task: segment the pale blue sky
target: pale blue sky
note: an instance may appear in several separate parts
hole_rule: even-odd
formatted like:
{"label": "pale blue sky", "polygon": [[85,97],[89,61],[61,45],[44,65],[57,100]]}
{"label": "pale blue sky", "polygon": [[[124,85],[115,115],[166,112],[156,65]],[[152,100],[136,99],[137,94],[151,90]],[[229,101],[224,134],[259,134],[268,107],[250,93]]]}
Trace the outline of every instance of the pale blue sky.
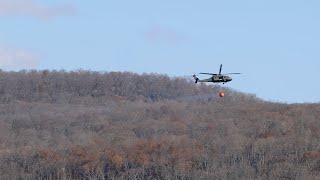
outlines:
{"label": "pale blue sky", "polygon": [[[207,0],[197,1],[189,0],[163,0],[159,1],[141,0],[130,1],[126,0],[113,1],[105,0],[88,1],[84,0],[41,0],[0,0],[0,59],[0,68],[11,70],[16,70],[24,68],[74,70],[79,69],[103,71],[128,71],[140,73],[147,72],[161,73],[173,76],[185,76],[190,75],[194,72],[217,72],[220,64],[224,64],[223,72],[240,72],[244,74],[233,76],[234,81],[230,82],[226,86],[248,93],[253,93],[264,99],[282,102],[320,102],[319,68],[320,64],[320,1],[314,0],[227,0],[223,1]],[[2,5],[7,1],[10,5]]]}

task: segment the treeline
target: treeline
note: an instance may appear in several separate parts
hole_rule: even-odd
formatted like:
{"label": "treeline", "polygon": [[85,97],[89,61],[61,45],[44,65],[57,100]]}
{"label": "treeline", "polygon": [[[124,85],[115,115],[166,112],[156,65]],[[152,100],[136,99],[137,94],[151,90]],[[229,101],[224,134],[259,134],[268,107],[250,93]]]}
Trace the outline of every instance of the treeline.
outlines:
{"label": "treeline", "polygon": [[[320,175],[320,104],[285,104],[265,102],[253,96],[217,86],[195,85],[192,80],[185,78],[171,78],[165,75],[124,73],[101,73],[85,71],[70,72],[60,71],[25,71],[21,72],[1,72],[0,135],[0,179],[317,179]],[[222,90],[227,92],[225,98],[219,98],[217,94]]]}
{"label": "treeline", "polygon": [[[128,72],[113,72],[103,73],[79,70],[79,71],[68,72],[64,71],[50,71],[46,70],[42,71],[30,70],[32,71],[8,72],[0,72],[0,94],[2,98],[22,100],[32,102],[42,101],[51,102],[69,102],[75,99],[83,97],[92,97],[96,98],[109,97],[124,97],[131,100],[144,99],[155,101],[167,99],[173,99],[184,96],[191,96],[197,94],[198,90],[194,86],[191,81],[184,78],[170,78],[166,75],[154,74],[144,74],[140,75]],[[207,87],[204,91],[210,91]]]}
{"label": "treeline", "polygon": [[[218,87],[207,86],[203,84],[199,86],[194,86],[194,81],[189,78],[179,77],[170,77],[166,75],[158,74],[144,74],[140,75],[135,73],[125,72],[101,72],[83,71],[83,70],[67,72],[68,71],[51,71],[45,70],[41,71],[33,70],[26,71],[10,72],[0,71],[0,102],[8,102],[12,100],[18,100],[30,102],[66,103],[77,103],[94,99],[94,102],[98,103],[97,98],[101,101],[108,100],[111,98],[123,99],[135,101],[135,100],[152,101],[152,102],[164,100],[189,100],[199,95],[203,97],[216,93],[222,88]],[[236,93],[240,96],[244,94],[224,89],[229,92]],[[251,95],[251,100],[256,100],[257,98]],[[248,98],[244,96],[241,98]]]}

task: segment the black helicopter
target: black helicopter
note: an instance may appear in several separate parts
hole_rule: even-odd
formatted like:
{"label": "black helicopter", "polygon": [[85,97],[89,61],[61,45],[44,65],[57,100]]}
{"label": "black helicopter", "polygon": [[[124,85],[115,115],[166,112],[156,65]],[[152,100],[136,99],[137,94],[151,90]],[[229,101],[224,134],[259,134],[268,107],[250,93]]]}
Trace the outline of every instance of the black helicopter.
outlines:
{"label": "black helicopter", "polygon": [[233,73],[221,74],[222,68],[222,63],[220,66],[219,74],[207,73],[198,73],[201,74],[211,75],[211,77],[207,79],[200,80],[196,75],[193,75],[194,80],[195,78],[195,83],[200,82],[206,82],[221,83],[225,84],[226,83],[232,81],[232,78],[229,76],[226,75],[235,74],[242,74],[240,73]]}

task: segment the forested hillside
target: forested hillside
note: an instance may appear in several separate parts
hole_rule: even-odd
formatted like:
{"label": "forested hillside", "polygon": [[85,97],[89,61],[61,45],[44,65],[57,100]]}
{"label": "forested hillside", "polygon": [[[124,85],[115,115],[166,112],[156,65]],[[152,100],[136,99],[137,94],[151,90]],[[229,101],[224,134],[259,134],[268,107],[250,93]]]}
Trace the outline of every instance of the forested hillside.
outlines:
{"label": "forested hillside", "polygon": [[[191,79],[157,74],[138,74],[126,72],[115,72],[103,73],[87,71],[68,72],[64,71],[32,71],[10,72],[0,71],[0,179],[271,179],[311,179],[320,178],[320,104],[286,104],[266,102],[251,94],[246,94],[222,87],[195,83]],[[218,95],[221,90],[227,95],[222,99]]]}

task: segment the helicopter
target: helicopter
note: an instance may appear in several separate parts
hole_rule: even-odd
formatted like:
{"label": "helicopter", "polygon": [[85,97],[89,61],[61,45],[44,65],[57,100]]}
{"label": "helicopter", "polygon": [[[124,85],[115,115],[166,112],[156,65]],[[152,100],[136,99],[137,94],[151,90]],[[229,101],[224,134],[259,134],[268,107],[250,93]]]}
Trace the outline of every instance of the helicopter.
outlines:
{"label": "helicopter", "polygon": [[225,84],[226,83],[232,81],[232,78],[229,76],[226,75],[235,74],[242,74],[240,73],[231,73],[221,74],[222,68],[222,63],[220,66],[219,74],[209,73],[198,73],[200,74],[211,75],[211,77],[207,79],[204,79],[200,80],[194,73],[193,78],[195,79],[195,83],[202,82],[206,82],[221,83]]}

